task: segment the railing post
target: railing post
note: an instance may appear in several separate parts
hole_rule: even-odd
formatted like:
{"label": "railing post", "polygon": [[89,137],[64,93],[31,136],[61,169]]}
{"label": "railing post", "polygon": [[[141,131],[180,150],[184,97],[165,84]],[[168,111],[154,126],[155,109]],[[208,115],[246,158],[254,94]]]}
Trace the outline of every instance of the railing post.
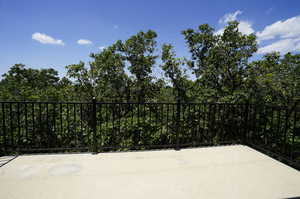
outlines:
{"label": "railing post", "polygon": [[92,124],[91,122],[92,126],[92,140],[93,144],[92,144],[93,146],[92,151],[95,153],[97,153],[97,135],[96,137],[97,131],[97,123],[96,108],[96,99],[94,96],[92,99]]}
{"label": "railing post", "polygon": [[179,150],[180,149],[179,140],[179,134],[181,129],[180,127],[180,123],[181,107],[181,103],[180,99],[177,100],[177,104],[176,119],[176,150]]}

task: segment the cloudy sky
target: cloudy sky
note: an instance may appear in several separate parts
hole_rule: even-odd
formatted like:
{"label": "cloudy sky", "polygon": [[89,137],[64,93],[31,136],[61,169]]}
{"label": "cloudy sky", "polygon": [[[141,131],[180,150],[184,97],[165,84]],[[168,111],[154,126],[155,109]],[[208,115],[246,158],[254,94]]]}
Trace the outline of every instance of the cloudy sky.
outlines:
{"label": "cloudy sky", "polygon": [[160,46],[164,41],[175,45],[178,56],[188,56],[185,44],[180,32],[187,28],[196,28],[199,24],[207,23],[214,27],[216,34],[222,33],[224,25],[231,20],[240,20],[239,30],[246,34],[256,34],[259,42],[259,50],[254,57],[259,57],[266,53],[274,51],[300,53],[300,0],[272,0],[258,1],[254,0],[248,1],[186,0],[121,0],[117,1],[79,0],[0,0],[0,74],[7,72],[10,66],[16,63],[21,63],[34,68],[41,68],[52,67],[64,74],[66,65],[77,63],[81,60],[88,61],[88,55],[92,52],[98,52],[118,39],[123,40],[141,30],[153,29],[159,34],[158,42]]}

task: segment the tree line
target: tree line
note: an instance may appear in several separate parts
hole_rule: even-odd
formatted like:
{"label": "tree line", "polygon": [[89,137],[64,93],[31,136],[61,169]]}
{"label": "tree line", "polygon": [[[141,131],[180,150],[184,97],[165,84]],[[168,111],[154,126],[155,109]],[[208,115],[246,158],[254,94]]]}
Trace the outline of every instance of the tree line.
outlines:
{"label": "tree line", "polygon": [[[217,35],[212,27],[205,23],[194,29],[188,29],[181,31],[191,57],[178,57],[173,46],[169,44],[157,45],[157,34],[154,30],[142,31],[123,41],[117,41],[100,52],[90,54],[91,61],[87,64],[83,62],[66,66],[67,74],[60,79],[58,72],[52,68],[46,69],[36,69],[28,68],[22,64],[14,64],[7,73],[3,74],[0,83],[0,100],[7,101],[89,101],[94,97],[99,101],[104,102],[177,102],[213,102],[246,103],[265,103],[288,106],[297,104],[300,88],[300,54],[289,53],[282,55],[277,52],[266,54],[260,59],[251,60],[258,48],[258,43],[254,34],[245,35],[239,31],[237,20],[227,23],[223,33]],[[152,71],[158,66],[161,70],[164,76],[159,76]]]}

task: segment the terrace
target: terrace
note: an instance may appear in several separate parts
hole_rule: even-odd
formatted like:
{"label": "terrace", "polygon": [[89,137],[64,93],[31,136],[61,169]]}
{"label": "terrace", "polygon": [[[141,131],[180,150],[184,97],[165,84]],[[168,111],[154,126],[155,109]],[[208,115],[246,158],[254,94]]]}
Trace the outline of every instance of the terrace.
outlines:
{"label": "terrace", "polygon": [[241,104],[155,103],[102,103],[93,101],[88,103],[68,102],[0,102],[0,110],[1,132],[0,136],[1,152],[4,155],[1,160],[0,176],[1,198],[122,198],[268,198],[294,198],[300,196],[299,151],[300,151],[299,126],[300,110],[294,107],[282,107],[266,105]]}

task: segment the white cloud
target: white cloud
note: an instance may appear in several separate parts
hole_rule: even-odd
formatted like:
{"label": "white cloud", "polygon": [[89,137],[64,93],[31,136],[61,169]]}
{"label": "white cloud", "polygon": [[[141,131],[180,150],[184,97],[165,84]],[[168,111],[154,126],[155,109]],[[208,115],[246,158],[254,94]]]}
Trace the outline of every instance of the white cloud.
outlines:
{"label": "white cloud", "polygon": [[[238,27],[239,31],[244,34],[248,35],[252,33],[254,33],[254,29],[252,28],[252,24],[250,22],[244,21],[240,21]],[[223,34],[224,30],[224,28],[219,29],[216,33],[214,34],[219,35]]]}
{"label": "white cloud", "polygon": [[300,16],[296,16],[288,19],[284,21],[281,21],[281,20],[274,23],[265,27],[261,32],[257,32],[257,36],[258,40],[262,41],[263,40],[273,39],[277,37],[279,37],[283,39],[287,38],[298,37],[300,36]]}
{"label": "white cloud", "polygon": [[[239,31],[244,34],[250,34],[255,32],[253,28],[252,29],[252,24],[250,22],[244,21],[240,21],[238,27]],[[223,34],[224,30],[224,28],[219,29],[215,34],[218,35]]]}
{"label": "white cloud", "polygon": [[43,33],[35,32],[37,33],[33,33],[32,35],[32,39],[44,44],[49,44],[60,45],[64,45],[64,42],[61,40],[55,39],[52,37]]}
{"label": "white cloud", "polygon": [[284,54],[288,52],[291,52],[300,51],[300,36],[299,38],[287,39],[282,39],[273,43],[270,44],[263,47],[259,48],[257,53],[262,54],[268,53],[272,52],[277,51]]}
{"label": "white cloud", "polygon": [[252,29],[252,24],[250,22],[246,21],[240,21],[238,27],[239,31],[243,33],[244,34],[250,34],[255,32],[253,28]]}
{"label": "white cloud", "polygon": [[300,16],[296,16],[285,20],[279,20],[272,24],[267,26],[261,31],[256,34],[259,42],[272,39],[275,39],[276,41],[272,43],[262,47],[258,49],[258,53],[262,54],[271,52],[276,51],[283,53],[300,51]]}
{"label": "white cloud", "polygon": [[102,51],[107,47],[103,46],[100,46],[99,49],[101,51]]}
{"label": "white cloud", "polygon": [[[260,44],[266,40],[275,39],[275,41],[259,48],[257,53],[262,54],[268,53],[270,52],[277,51],[281,53],[294,52],[300,52],[300,16],[296,16],[285,20],[280,20],[274,23],[267,26],[261,31],[256,33],[257,39]],[[230,21],[237,20],[238,16],[242,14],[242,11],[238,10],[233,13],[229,13],[224,15],[219,21],[220,24],[224,25]],[[241,20],[238,27],[239,31],[245,34],[250,34],[255,32],[250,22]],[[220,29],[214,34],[222,34],[224,31],[224,27]],[[268,15],[274,8],[270,8],[267,12]]]}
{"label": "white cloud", "polygon": [[225,14],[222,18],[219,19],[219,23],[221,24],[225,24],[231,21],[233,21],[237,19],[237,16],[242,14],[242,11],[238,10],[233,13],[229,13]]}
{"label": "white cloud", "polygon": [[[238,15],[241,15],[242,13],[242,11],[238,10],[233,13],[229,13],[225,14],[222,18],[219,19],[219,23],[224,25],[225,24],[231,21],[237,20]],[[250,34],[255,32],[253,28],[252,27],[252,23],[248,22],[250,21],[245,21],[241,20],[243,21],[239,21],[239,23],[238,27],[239,31],[243,33],[244,34]],[[224,28],[220,28],[215,34],[219,35],[224,33]]]}
{"label": "white cloud", "polygon": [[90,45],[93,43],[89,40],[84,39],[80,39],[76,42],[80,45]]}
{"label": "white cloud", "polygon": [[113,27],[114,29],[118,29],[120,27],[118,25],[114,25]]}

